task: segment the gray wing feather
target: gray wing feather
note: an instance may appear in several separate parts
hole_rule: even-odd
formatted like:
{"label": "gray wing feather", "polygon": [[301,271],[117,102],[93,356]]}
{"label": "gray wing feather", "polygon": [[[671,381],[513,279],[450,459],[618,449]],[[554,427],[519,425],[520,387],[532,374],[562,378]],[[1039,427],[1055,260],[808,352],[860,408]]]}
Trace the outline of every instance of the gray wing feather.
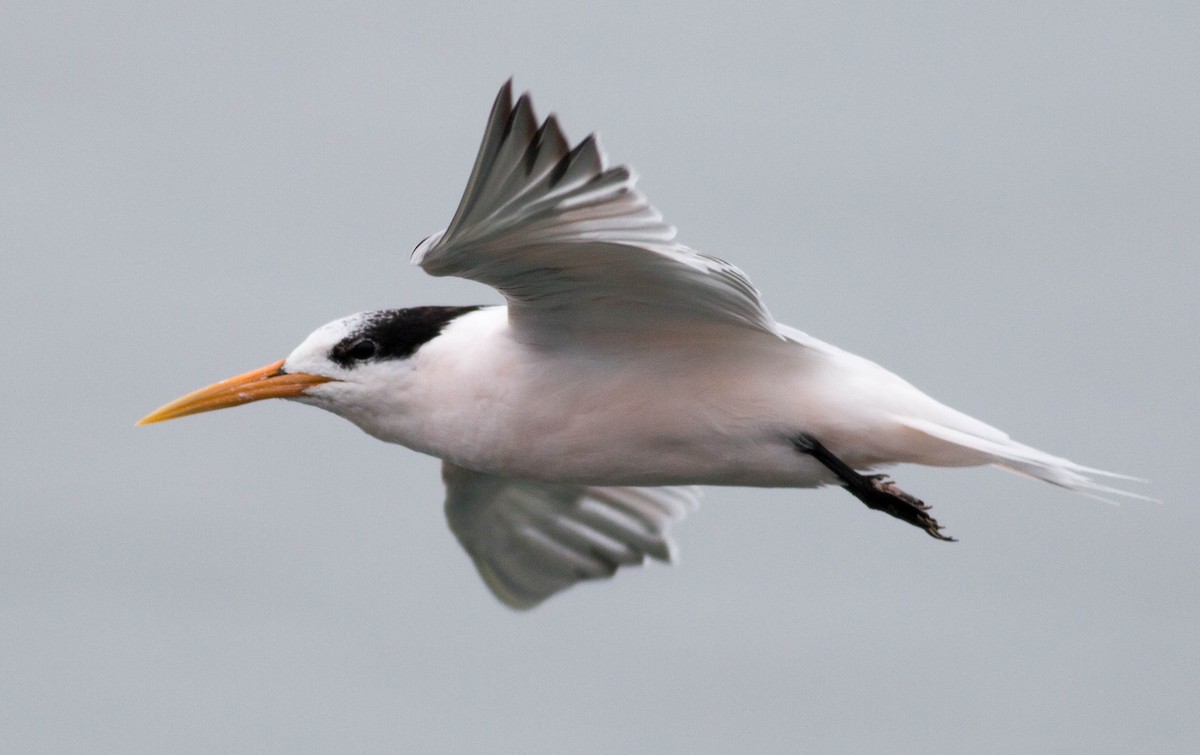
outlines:
{"label": "gray wing feather", "polygon": [[445,511],[450,528],[472,559],[486,584],[503,603],[517,609],[527,609],[580,581],[610,577],[621,567],[641,564],[648,558],[670,562],[675,552],[668,535],[671,526],[697,506],[699,491],[693,487],[640,488],[618,487],[593,487],[516,480],[481,474],[444,461],[443,475],[447,490]]}
{"label": "gray wing feather", "polygon": [[675,230],[636,188],[636,174],[624,164],[609,168],[594,134],[570,149],[553,115],[539,125],[528,95],[522,95],[513,105],[511,81],[500,90],[462,200],[448,228],[426,239],[415,249],[412,260],[433,275],[453,275],[480,281],[498,289],[509,299],[511,319],[517,328],[552,338],[556,330],[577,337],[590,331],[620,328],[625,333],[646,333],[662,323],[683,320],[694,326],[706,323],[747,327],[780,336],[755,287],[738,268],[718,258],[699,253],[675,242]]}

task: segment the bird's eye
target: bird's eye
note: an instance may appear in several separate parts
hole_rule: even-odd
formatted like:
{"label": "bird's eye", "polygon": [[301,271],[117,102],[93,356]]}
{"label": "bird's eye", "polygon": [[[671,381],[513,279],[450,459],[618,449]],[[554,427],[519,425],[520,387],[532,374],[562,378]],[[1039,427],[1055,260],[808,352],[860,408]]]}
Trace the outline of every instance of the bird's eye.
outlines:
{"label": "bird's eye", "polygon": [[345,355],[354,360],[361,361],[369,359],[375,355],[377,347],[376,343],[370,339],[362,339],[353,344],[347,351]]}

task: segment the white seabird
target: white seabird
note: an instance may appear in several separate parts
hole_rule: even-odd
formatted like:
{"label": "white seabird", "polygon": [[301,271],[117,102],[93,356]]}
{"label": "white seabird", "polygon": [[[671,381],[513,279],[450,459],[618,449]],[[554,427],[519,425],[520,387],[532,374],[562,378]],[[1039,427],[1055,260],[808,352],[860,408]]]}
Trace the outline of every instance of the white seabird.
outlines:
{"label": "white seabird", "polygon": [[189,394],[140,420],[146,424],[272,397],[289,398],[332,411],[377,438],[443,459],[447,521],[491,590],[509,607],[528,608],[581,580],[611,576],[620,566],[672,558],[671,525],[696,506],[698,484],[796,488],[839,484],[865,503],[948,540],[926,506],[872,470],[900,462],[939,466],[995,465],[1077,491],[1141,497],[1097,483],[1090,476],[1126,477],[1083,466],[1011,440],[1005,433],[940,403],[878,365],[774,321],[745,274],[723,260],[686,248],[635,186],[635,174],[626,166],[608,167],[594,135],[570,148],[553,114],[539,125],[527,94],[513,103],[510,81],[496,99],[466,191],[448,228],[421,241],[411,258],[429,274],[480,280],[501,292],[508,306],[409,308],[356,314],[317,329],[284,360]]}

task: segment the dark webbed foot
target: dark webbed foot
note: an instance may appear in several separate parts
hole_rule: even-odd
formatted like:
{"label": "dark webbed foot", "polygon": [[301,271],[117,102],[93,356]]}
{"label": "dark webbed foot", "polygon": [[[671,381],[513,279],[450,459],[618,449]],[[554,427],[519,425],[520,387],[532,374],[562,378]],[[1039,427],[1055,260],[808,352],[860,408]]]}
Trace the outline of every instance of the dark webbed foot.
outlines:
{"label": "dark webbed foot", "polygon": [[942,533],[940,524],[928,512],[930,507],[919,499],[901,490],[885,475],[862,475],[851,468],[834,455],[812,436],[802,435],[792,441],[798,450],[812,456],[829,469],[840,479],[847,490],[870,508],[884,512],[920,528],[933,537],[948,542],[956,539]]}
{"label": "dark webbed foot", "polygon": [[928,512],[931,507],[916,497],[902,490],[885,475],[863,476],[870,486],[870,490],[862,491],[847,484],[847,489],[869,507],[887,513],[922,529],[932,537],[946,541],[955,541],[955,538],[941,533],[941,525]]}

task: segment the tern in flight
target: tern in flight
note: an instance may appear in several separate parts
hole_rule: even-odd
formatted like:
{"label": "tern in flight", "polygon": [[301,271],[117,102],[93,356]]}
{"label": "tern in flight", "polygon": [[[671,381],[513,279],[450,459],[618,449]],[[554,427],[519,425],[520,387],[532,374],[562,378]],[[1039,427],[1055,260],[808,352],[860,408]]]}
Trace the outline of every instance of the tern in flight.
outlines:
{"label": "tern in flight", "polygon": [[429,306],[358,313],[316,329],[285,359],[194,392],[162,407],[140,421],[146,424],[274,397],[311,404],[348,419],[373,437],[442,459],[448,523],[490,589],[508,606],[525,610],[581,580],[609,577],[622,566],[672,558],[671,526],[697,505],[697,485],[788,487],[841,486],[863,503],[914,525],[937,539],[949,540],[925,504],[876,471],[900,462],[949,467],[990,464],[1087,494],[1130,494],[1095,482],[1091,476],[1124,477],[1083,466],[1012,440],[1003,432],[938,402],[886,369],[773,320],[750,280],[733,264],[678,244],[675,231],[635,188],[636,176],[628,166],[608,166],[594,134],[571,148],[553,114],[539,124],[527,94],[513,102],[510,80],[495,100],[467,187],[449,226],[418,244],[411,259],[431,275],[464,277],[497,288],[507,303],[500,306]]}

